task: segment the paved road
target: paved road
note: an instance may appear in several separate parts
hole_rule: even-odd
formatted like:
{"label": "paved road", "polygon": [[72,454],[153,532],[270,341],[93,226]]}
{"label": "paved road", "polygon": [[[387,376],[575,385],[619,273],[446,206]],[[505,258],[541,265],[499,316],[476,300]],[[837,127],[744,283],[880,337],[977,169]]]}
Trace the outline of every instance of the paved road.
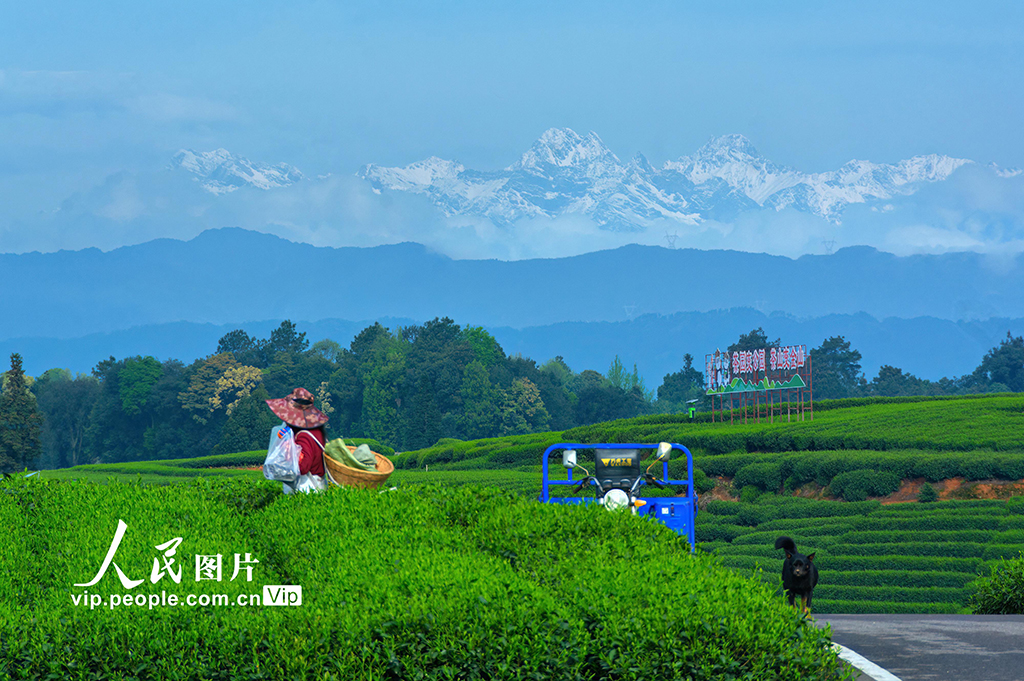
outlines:
{"label": "paved road", "polygon": [[815,618],[819,626],[832,625],[833,641],[854,651],[903,681],[1024,681],[1024,615],[1002,616],[960,615],[820,615]]}

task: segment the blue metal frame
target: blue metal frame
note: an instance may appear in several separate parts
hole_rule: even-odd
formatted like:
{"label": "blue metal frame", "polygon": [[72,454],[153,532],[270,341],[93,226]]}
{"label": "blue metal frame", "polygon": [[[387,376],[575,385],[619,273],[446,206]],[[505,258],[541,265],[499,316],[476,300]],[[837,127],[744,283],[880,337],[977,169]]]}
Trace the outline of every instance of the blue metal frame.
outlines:
{"label": "blue metal frame", "polygon": [[[638,515],[653,517],[688,539],[692,552],[695,548],[695,519],[697,512],[697,496],[693,487],[693,457],[689,450],[683,445],[672,443],[672,449],[686,453],[688,480],[668,480],[668,464],[664,461],[662,480],[671,485],[686,486],[687,493],[685,497],[639,497],[647,503],[638,509]],[[560,443],[552,445],[545,450],[542,461],[542,489],[539,500],[544,503],[583,504],[595,502],[595,498],[573,497],[550,497],[550,485],[574,486],[579,483],[573,480],[573,469],[568,469],[568,481],[549,480],[549,457],[554,451],[575,449],[656,449],[658,444],[600,444]]]}

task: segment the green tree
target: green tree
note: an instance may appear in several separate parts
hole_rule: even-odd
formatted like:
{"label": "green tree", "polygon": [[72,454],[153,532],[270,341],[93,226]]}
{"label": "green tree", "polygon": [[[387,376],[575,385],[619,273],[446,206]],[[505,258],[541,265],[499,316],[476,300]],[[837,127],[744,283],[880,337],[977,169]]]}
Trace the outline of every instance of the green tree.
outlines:
{"label": "green tree", "polygon": [[91,412],[100,392],[100,382],[92,375],[72,376],[70,371],[65,369],[51,369],[40,376],[32,386],[43,420],[41,435],[43,466],[51,468],[63,468],[85,463],[84,452],[85,436]]}
{"label": "green tree", "polygon": [[14,352],[10,357],[11,367],[4,377],[4,385],[0,398],[0,472],[13,472],[31,466],[40,453],[40,435],[42,418],[38,411],[35,397],[28,389],[22,366],[22,356]]}
{"label": "green tree", "polygon": [[313,344],[309,351],[310,354],[318,356],[333,364],[337,364],[341,359],[344,353],[344,349],[340,344],[333,340],[329,339],[323,339]]}
{"label": "green tree", "polygon": [[906,396],[934,394],[936,392],[930,382],[919,378],[909,373],[904,373],[901,369],[888,365],[883,365],[879,370],[879,374],[869,383],[869,389],[872,394],[880,396]]}
{"label": "green tree", "polygon": [[146,404],[154,387],[162,374],[161,364],[152,356],[127,358],[120,373],[119,390],[123,411],[129,415],[139,415]]}
{"label": "green tree", "polygon": [[567,430],[575,425],[576,396],[568,388],[574,373],[565,363],[561,356],[557,356],[538,369],[535,376],[531,378],[537,386],[551,419],[550,426],[552,430]]}
{"label": "green tree", "polygon": [[627,392],[614,385],[598,372],[591,370],[584,370],[573,379],[572,391],[577,395],[576,414],[576,424],[584,425],[640,415],[645,412],[647,405],[637,386]]}
{"label": "green tree", "polygon": [[687,352],[684,356],[684,365],[680,371],[668,374],[664,377],[662,385],[657,388],[657,396],[659,411],[674,412],[686,409],[686,403],[690,400],[701,398],[704,394],[704,374],[693,367],[693,356]]}
{"label": "green tree", "polygon": [[298,333],[295,324],[288,320],[284,320],[279,327],[271,332],[267,347],[267,359],[272,361],[277,353],[282,352],[293,354],[299,354],[305,352],[309,346],[305,333]]}
{"label": "green tree", "polygon": [[364,387],[360,425],[365,435],[391,445],[398,445],[401,432],[399,416],[402,384],[405,377],[406,359],[402,343],[399,339],[390,336],[380,338],[368,354],[362,378]]}
{"label": "green tree", "polygon": [[434,399],[433,389],[427,376],[421,374],[417,389],[406,425],[405,446],[410,449],[421,449],[434,444],[442,437],[441,414]]}
{"label": "green tree", "polygon": [[635,387],[639,389],[645,400],[649,402],[653,399],[653,395],[646,388],[645,382],[638,372],[637,366],[634,362],[633,372],[626,370],[619,356],[615,355],[608,372],[607,377],[608,381],[614,386],[627,393]]}
{"label": "green tree", "polygon": [[781,343],[780,338],[770,342],[762,327],[759,327],[746,334],[741,334],[737,342],[728,347],[728,352],[752,350],[763,348],[780,347]]}
{"label": "green tree", "polygon": [[991,349],[984,357],[974,374],[981,384],[1001,383],[1009,387],[1010,391],[1017,392],[1024,392],[1024,337],[1014,337],[1007,331],[1007,336],[998,346]]}
{"label": "green tree", "polygon": [[820,347],[811,350],[814,396],[819,399],[842,398],[857,396],[865,392],[866,382],[861,372],[861,352],[851,348],[851,344],[842,336],[835,336],[824,340]]}
{"label": "green tree", "polygon": [[213,450],[214,454],[223,454],[264,449],[267,445],[271,429],[279,423],[279,419],[271,412],[266,403],[270,396],[261,384],[249,395],[241,399],[224,425],[219,442]]}
{"label": "green tree", "polygon": [[478,360],[474,360],[465,366],[461,388],[462,414],[459,424],[460,434],[467,439],[475,439],[497,435],[502,421],[499,391],[492,386],[486,367]]}
{"label": "green tree", "polygon": [[504,360],[505,353],[494,337],[481,327],[465,327],[462,331],[462,337],[469,345],[473,352],[475,358],[488,368]]}
{"label": "green tree", "polygon": [[502,424],[501,429],[501,435],[511,435],[544,431],[548,428],[550,417],[545,407],[538,388],[528,378],[520,378],[515,380],[504,398],[501,409]]}

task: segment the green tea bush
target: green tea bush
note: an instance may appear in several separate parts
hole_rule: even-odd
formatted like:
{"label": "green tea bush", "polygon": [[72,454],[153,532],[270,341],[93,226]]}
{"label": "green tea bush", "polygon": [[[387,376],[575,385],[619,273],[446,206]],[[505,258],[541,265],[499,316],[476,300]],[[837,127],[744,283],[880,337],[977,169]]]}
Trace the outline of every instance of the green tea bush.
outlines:
{"label": "green tea bush", "polygon": [[994,561],[1015,556],[1020,550],[1020,544],[997,544],[993,543],[987,545],[980,556],[986,561]]}
{"label": "green tea bush", "polygon": [[885,496],[898,490],[900,486],[900,479],[891,472],[862,469],[839,474],[830,483],[831,490],[836,496],[840,496],[847,501],[864,501],[870,496]]}
{"label": "green tea bush", "polygon": [[983,544],[993,539],[997,533],[984,530],[966,530],[954,531],[948,530],[882,531],[854,531],[841,535],[838,539],[846,544],[868,544],[885,543],[902,544],[912,542],[924,542],[941,543],[945,542],[962,543],[974,543]]}
{"label": "green tea bush", "polygon": [[917,496],[917,501],[924,503],[930,503],[938,500],[938,494],[932,485],[926,482],[922,486]]}
{"label": "green tea bush", "polygon": [[871,600],[892,603],[912,603],[921,602],[944,603],[955,603],[961,606],[965,605],[970,593],[967,588],[942,587],[876,586],[836,586],[820,583],[814,593],[822,599],[862,601]]}
{"label": "green tea bush", "polygon": [[708,524],[697,523],[695,527],[695,532],[696,540],[701,543],[722,541],[727,542],[732,542],[738,537],[752,530],[745,526],[720,523]]}
{"label": "green tea bush", "polygon": [[899,614],[952,614],[961,612],[963,608],[957,602],[900,602],[867,600],[863,601],[822,599],[815,598],[814,603],[815,612],[823,613],[872,614],[876,613]]}
{"label": "green tea bush", "polygon": [[937,556],[955,558],[969,558],[974,557],[985,558],[988,546],[981,543],[912,542],[899,543],[848,544],[836,548],[837,555],[866,556],[898,555],[913,556]]}
{"label": "green tea bush", "polygon": [[888,531],[906,532],[918,530],[929,531],[943,530],[950,531],[977,530],[997,530],[1003,527],[1000,517],[991,515],[969,515],[943,509],[936,509],[935,511],[924,515],[883,516],[874,514],[870,516],[852,521],[858,530],[883,532]]}
{"label": "green tea bush", "polygon": [[939,587],[963,589],[975,578],[972,574],[960,572],[918,570],[910,573],[902,570],[889,570],[873,569],[850,571],[838,571],[830,568],[827,577],[829,584],[837,586],[852,586],[889,587],[900,588],[907,587],[924,588]]}
{"label": "green tea bush", "polygon": [[847,554],[831,556],[828,566],[830,570],[844,571],[889,570],[903,572],[908,575],[914,572],[945,571],[973,574],[984,564],[980,557],[967,558],[903,555],[852,556]]}
{"label": "green tea bush", "polygon": [[1024,614],[1024,553],[1019,553],[1017,558],[1003,559],[991,567],[990,574],[970,584],[971,593],[969,606],[974,614],[1014,614],[1019,615]]}
{"label": "green tea bush", "polygon": [[[0,482],[0,520],[10,537],[0,545],[0,564],[19,567],[0,571],[0,678],[244,679],[453,678],[609,679],[718,678],[838,679],[840,664],[827,636],[778,598],[773,586],[729,572],[712,557],[691,554],[685,541],[659,523],[594,507],[547,505],[495,488],[426,486],[382,493],[372,490],[334,489],[324,494],[282,496],[273,484],[198,479],[188,484],[165,486]],[[132,578],[142,577],[137,593],[259,595],[262,585],[303,585],[302,607],[118,608],[75,606],[70,598],[103,562],[119,518],[129,526],[116,553],[116,565]],[[245,579],[195,582],[190,575],[193,555],[236,554],[258,558],[252,583]],[[175,557],[185,572],[180,585],[165,577],[157,584],[145,581],[161,544],[181,537]],[[88,592],[107,598],[125,591],[112,570]]]}
{"label": "green tea bush", "polygon": [[766,492],[777,492],[782,484],[780,465],[776,463],[751,463],[738,470],[732,484],[741,489],[749,485]]}
{"label": "green tea bush", "polygon": [[751,504],[755,502],[762,493],[760,489],[753,485],[745,485],[740,491],[740,502]]}

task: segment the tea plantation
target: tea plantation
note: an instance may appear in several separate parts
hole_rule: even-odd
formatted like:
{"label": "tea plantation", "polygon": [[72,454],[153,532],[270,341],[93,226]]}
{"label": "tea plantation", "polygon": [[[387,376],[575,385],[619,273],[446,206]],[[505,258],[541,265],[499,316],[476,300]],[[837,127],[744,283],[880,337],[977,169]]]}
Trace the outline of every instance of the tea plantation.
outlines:
{"label": "tea plantation", "polygon": [[776,536],[791,536],[802,553],[814,553],[821,581],[814,593],[814,611],[825,613],[963,613],[971,594],[970,583],[989,570],[986,565],[1003,557],[1014,558],[1024,546],[1024,496],[1007,501],[963,501],[882,506],[878,501],[852,502],[815,501],[772,495],[751,503],[712,501],[698,519],[697,537],[701,547],[719,554],[723,564],[746,571],[761,567],[771,576],[780,569],[782,552],[773,549]]}
{"label": "tea plantation", "polygon": [[[722,567],[708,555],[691,555],[688,546],[664,526],[592,507],[547,506],[497,488],[410,486],[395,492],[336,488],[323,494],[283,496],[276,485],[255,480],[204,477],[174,485],[102,484],[18,478],[0,482],[0,524],[6,533],[0,556],[0,679],[785,679],[841,679],[840,664],[825,634],[776,597],[774,586]],[[267,594],[282,585],[301,586],[301,604],[296,607],[267,607]],[[121,520],[125,527],[119,543],[114,539]]]}
{"label": "tea plantation", "polygon": [[[816,551],[823,578],[815,596],[815,612],[962,612],[967,607],[971,581],[1001,557],[1014,558],[1024,546],[1020,500],[971,500],[974,481],[1024,482],[1024,395],[1006,394],[945,398],[878,398],[828,401],[816,404],[813,421],[778,419],[772,424],[737,411],[724,422],[711,422],[711,415],[659,415],[592,425],[565,431],[471,441],[442,440],[430,448],[394,455],[396,470],[389,482],[401,487],[418,482],[450,486],[487,483],[532,499],[540,492],[540,456],[546,447],[557,442],[677,442],[690,448],[695,458],[695,485],[707,500],[712,487],[719,498],[728,490],[750,502],[711,501],[697,516],[697,537],[700,548],[720,554],[725,565],[746,571],[759,563],[772,580],[782,559],[773,542],[780,533],[793,537],[801,550]],[[48,478],[106,480],[111,476],[143,482],[186,481],[196,476],[260,478],[260,473],[221,467],[261,464],[264,452],[174,461],[86,466],[41,474]],[[953,478],[962,480],[959,501],[881,505],[877,499],[897,491],[907,479],[937,483]],[[685,460],[670,463],[671,477],[685,479]],[[565,475],[558,466],[552,466],[554,476]]]}

